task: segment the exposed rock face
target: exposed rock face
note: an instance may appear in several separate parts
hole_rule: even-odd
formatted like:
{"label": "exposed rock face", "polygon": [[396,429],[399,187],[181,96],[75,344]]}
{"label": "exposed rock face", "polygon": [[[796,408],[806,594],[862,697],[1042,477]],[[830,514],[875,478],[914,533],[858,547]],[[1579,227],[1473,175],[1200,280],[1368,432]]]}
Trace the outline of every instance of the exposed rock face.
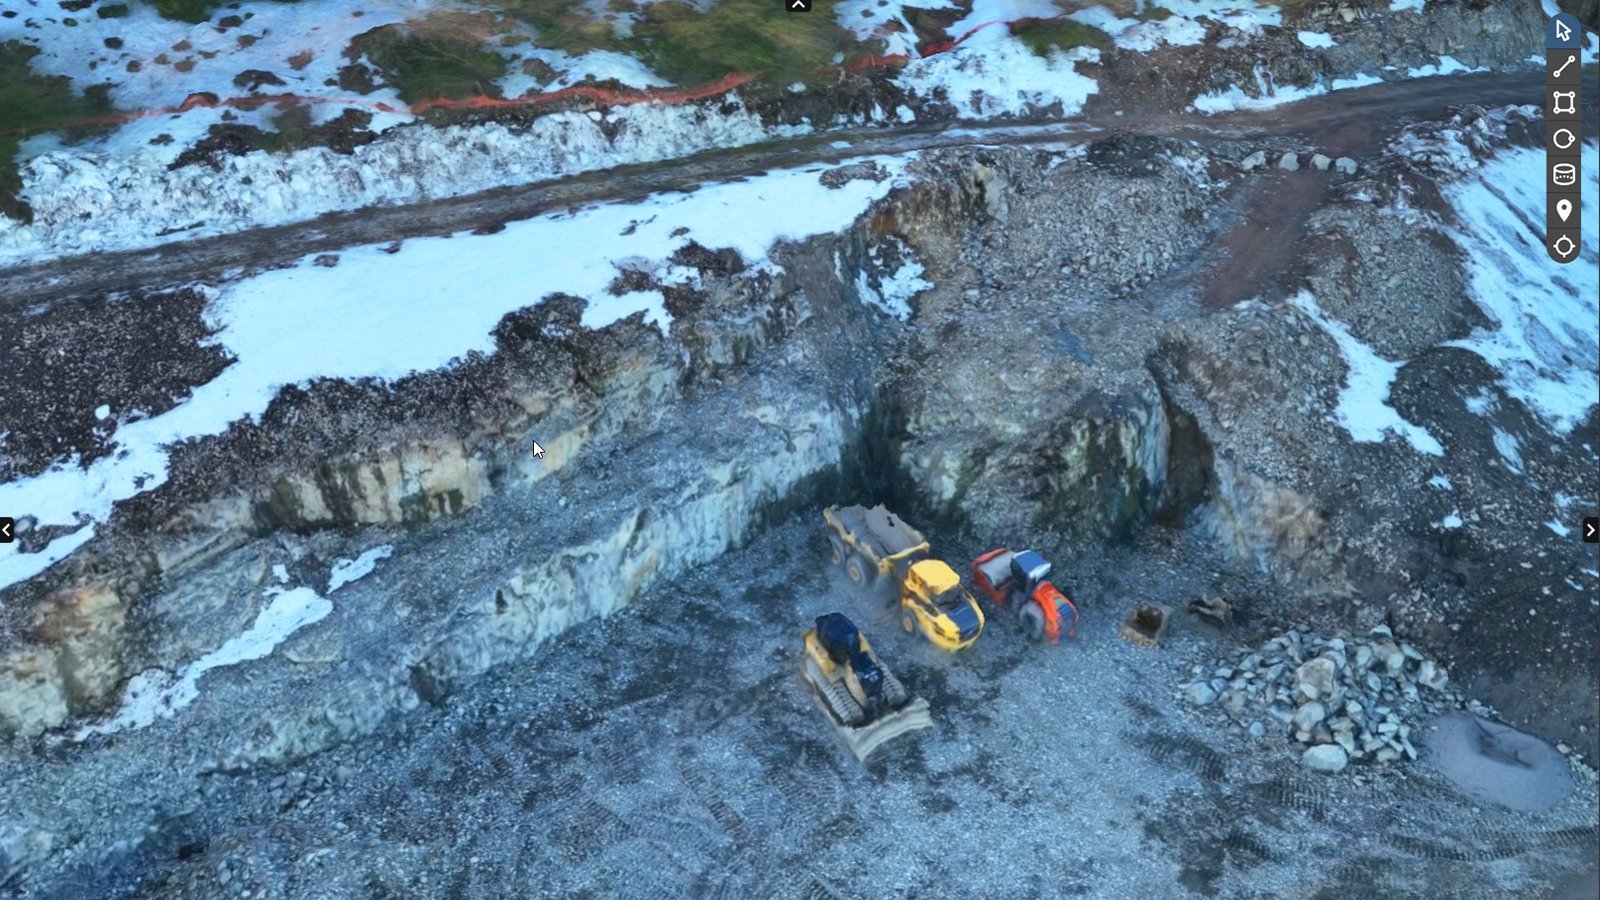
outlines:
{"label": "exposed rock face", "polygon": [[[258,421],[179,449],[169,484],[127,503],[81,558],[7,597],[0,671],[0,729],[17,737],[5,766],[27,767],[39,736],[53,743],[117,704],[127,679],[151,669],[174,672],[239,635],[280,581],[329,593],[332,563],[383,543],[400,549],[369,579],[339,589],[328,617],[292,637],[261,669],[207,675],[232,701],[188,709],[183,726],[198,772],[238,772],[284,762],[377,729],[399,712],[442,701],[472,678],[593,616],[634,612],[651,591],[745,541],[772,518],[843,498],[880,499],[948,534],[961,526],[995,544],[1067,547],[1161,527],[1200,529],[1282,583],[1281,593],[1230,599],[1244,615],[1288,614],[1364,635],[1386,616],[1398,627],[1360,640],[1288,636],[1187,690],[1192,702],[1221,709],[1262,740],[1291,739],[1316,769],[1412,759],[1407,710],[1454,704],[1469,690],[1580,742],[1592,697],[1563,693],[1571,668],[1547,667],[1546,642],[1506,640],[1483,621],[1537,636],[1506,601],[1527,596],[1529,572],[1552,581],[1561,549],[1506,528],[1472,537],[1441,535],[1414,493],[1460,449],[1459,494],[1509,519],[1548,489],[1497,475],[1471,448],[1490,426],[1461,412],[1449,386],[1495,380],[1442,344],[1477,324],[1455,261],[1427,235],[1407,234],[1363,202],[1331,193],[1293,250],[1296,277],[1385,359],[1417,359],[1397,376],[1392,402],[1408,415],[1449,407],[1428,425],[1450,433],[1453,455],[1443,463],[1396,440],[1355,444],[1330,418],[1350,368],[1334,338],[1257,272],[1215,269],[1217,245],[1240,231],[1240,206],[1281,193],[1277,179],[1312,177],[1331,192],[1340,178],[1261,166],[1224,187],[1208,175],[1250,147],[1209,158],[1184,144],[1119,136],[1070,159],[1021,149],[929,154],[911,188],[894,193],[846,235],[812,240],[779,254],[783,270],[704,273],[701,288],[675,297],[670,335],[630,320],[598,333],[580,329],[580,301],[557,297],[503,320],[496,354],[388,386],[323,383],[287,390]],[[904,324],[859,301],[875,257],[915,256],[935,286],[911,300],[916,314]],[[76,824],[0,833],[10,858],[37,861]],[[1566,484],[1578,464],[1551,454],[1544,485]],[[150,810],[172,801],[158,786],[125,785]],[[138,840],[146,823],[125,818],[106,842]],[[1221,281],[1243,295],[1207,293]]]}

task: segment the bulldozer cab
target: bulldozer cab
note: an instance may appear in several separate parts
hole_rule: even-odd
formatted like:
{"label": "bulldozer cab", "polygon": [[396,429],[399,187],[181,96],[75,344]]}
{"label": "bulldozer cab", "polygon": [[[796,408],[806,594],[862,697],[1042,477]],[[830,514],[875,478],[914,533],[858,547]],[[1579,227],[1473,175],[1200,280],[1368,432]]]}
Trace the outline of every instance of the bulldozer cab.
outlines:
{"label": "bulldozer cab", "polygon": [[869,715],[876,715],[884,703],[884,677],[864,637],[848,618],[837,612],[816,618],[816,635],[832,662],[845,667],[847,689]]}

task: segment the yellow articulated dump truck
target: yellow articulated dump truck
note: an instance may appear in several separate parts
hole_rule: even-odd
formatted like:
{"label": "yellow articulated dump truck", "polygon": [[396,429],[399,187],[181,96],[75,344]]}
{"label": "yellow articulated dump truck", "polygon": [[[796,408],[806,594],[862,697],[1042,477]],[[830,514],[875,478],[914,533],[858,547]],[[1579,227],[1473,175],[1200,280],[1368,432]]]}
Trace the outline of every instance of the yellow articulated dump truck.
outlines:
{"label": "yellow articulated dump truck", "polygon": [[965,649],[976,640],[984,625],[983,613],[972,595],[963,587],[956,572],[944,562],[931,558],[930,546],[922,534],[879,505],[870,509],[859,505],[846,507],[832,506],[823,511],[834,564],[842,566],[853,583],[867,588],[890,578],[897,589],[902,627],[908,632],[919,631],[936,646],[949,651]]}

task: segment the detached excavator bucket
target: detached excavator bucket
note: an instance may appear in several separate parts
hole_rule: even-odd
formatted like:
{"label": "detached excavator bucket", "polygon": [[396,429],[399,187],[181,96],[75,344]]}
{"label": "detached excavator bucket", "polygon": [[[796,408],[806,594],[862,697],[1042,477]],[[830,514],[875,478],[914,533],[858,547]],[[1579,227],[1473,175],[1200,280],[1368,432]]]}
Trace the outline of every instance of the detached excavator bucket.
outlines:
{"label": "detached excavator bucket", "polygon": [[1141,646],[1152,647],[1157,645],[1167,626],[1171,611],[1165,605],[1141,602],[1120,629],[1123,636],[1130,641]]}

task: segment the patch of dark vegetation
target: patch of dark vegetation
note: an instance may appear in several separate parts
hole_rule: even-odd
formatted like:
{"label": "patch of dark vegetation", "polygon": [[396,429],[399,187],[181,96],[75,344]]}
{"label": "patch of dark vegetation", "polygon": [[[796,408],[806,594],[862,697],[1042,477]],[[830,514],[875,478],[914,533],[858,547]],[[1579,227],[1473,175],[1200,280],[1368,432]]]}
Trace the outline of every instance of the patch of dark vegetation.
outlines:
{"label": "patch of dark vegetation", "polygon": [[709,9],[679,0],[652,3],[639,8],[629,37],[616,36],[609,22],[602,21],[574,0],[503,0],[498,5],[513,16],[536,27],[541,45],[576,52],[600,48],[635,55],[650,69],[675,84],[692,85],[712,82],[734,72],[761,72],[777,84],[816,80],[820,72],[832,65],[836,54],[860,53],[861,44],[830,15],[794,15],[772,0],[722,0]]}
{"label": "patch of dark vegetation", "polygon": [[282,79],[272,72],[255,69],[243,70],[232,79],[234,85],[254,92],[264,85],[276,87],[280,87],[286,84]]}
{"label": "patch of dark vegetation", "polygon": [[625,294],[655,289],[660,286],[652,274],[640,269],[627,268],[621,270],[618,275],[607,287],[607,292],[614,296],[621,296]]}
{"label": "patch of dark vegetation", "polygon": [[312,124],[310,108],[294,105],[272,119],[273,129],[265,130],[254,126],[232,123],[212,125],[207,136],[180,153],[168,167],[171,171],[194,164],[203,164],[219,171],[226,158],[255,151],[282,152],[313,147],[323,147],[346,156],[376,138],[370,129],[371,113],[347,108],[336,118],[320,124]]}
{"label": "patch of dark vegetation", "polygon": [[1110,44],[1110,36],[1100,29],[1064,18],[1027,18],[1010,24],[1010,29],[1020,41],[1038,56],[1045,57],[1054,52],[1079,47],[1104,48]]}
{"label": "patch of dark vegetation", "polygon": [[[236,5],[237,0],[136,0],[154,8],[164,18],[197,24],[208,21],[216,10],[225,6]],[[299,0],[272,0],[272,2],[286,4],[299,2]]]}
{"label": "patch of dark vegetation", "polygon": [[731,248],[711,250],[692,240],[674,252],[670,259],[675,264],[694,268],[702,274],[725,278],[744,271],[745,264],[738,252]]}
{"label": "patch of dark vegetation", "polygon": [[[28,373],[7,388],[6,402],[0,405],[0,432],[6,435],[0,458],[0,482],[37,474],[57,462],[75,456],[85,465],[111,452],[118,421],[161,414],[186,399],[193,388],[214,379],[231,361],[221,347],[206,343],[214,333],[203,317],[205,297],[197,291],[182,290],[59,303],[40,313],[23,316],[0,326],[0,355],[14,371]],[[95,411],[103,405],[111,409],[107,420],[96,419]]]}
{"label": "patch of dark vegetation", "polygon": [[67,77],[42,75],[32,70],[31,60],[41,51],[20,41],[0,42],[0,130],[0,214],[27,223],[32,222],[32,211],[19,196],[22,185],[16,161],[22,139],[33,133],[57,130],[64,131],[70,137],[81,137],[94,127],[96,119],[110,113],[109,85],[96,85],[78,94]]}
{"label": "patch of dark vegetation", "polygon": [[439,98],[500,97],[501,93],[496,81],[507,73],[508,59],[492,50],[470,32],[458,35],[442,28],[419,29],[404,25],[391,25],[374,29],[356,37],[346,52],[347,58],[358,59],[363,55],[382,74],[384,82],[393,87],[407,103]]}

